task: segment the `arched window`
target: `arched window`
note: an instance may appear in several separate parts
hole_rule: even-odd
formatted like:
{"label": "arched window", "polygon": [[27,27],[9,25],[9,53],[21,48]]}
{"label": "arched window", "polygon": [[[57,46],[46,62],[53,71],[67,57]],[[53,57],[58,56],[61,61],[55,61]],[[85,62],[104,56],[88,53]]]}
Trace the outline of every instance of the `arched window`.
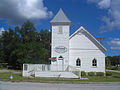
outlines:
{"label": "arched window", "polygon": [[81,60],[78,58],[76,61],[76,66],[81,66]]}
{"label": "arched window", "polygon": [[92,66],[97,66],[97,60],[95,59],[93,59],[92,64]]}
{"label": "arched window", "polygon": [[63,60],[63,57],[61,56],[57,59],[59,60]]}

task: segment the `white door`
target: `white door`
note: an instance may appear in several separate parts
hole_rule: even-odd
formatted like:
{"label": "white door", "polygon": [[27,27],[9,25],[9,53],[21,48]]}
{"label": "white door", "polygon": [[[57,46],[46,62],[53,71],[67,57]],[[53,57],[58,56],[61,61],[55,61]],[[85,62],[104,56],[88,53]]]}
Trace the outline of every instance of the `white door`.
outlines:
{"label": "white door", "polygon": [[58,62],[57,66],[58,64],[57,68],[58,66],[58,71],[63,71],[64,69],[64,62],[63,58],[58,58]]}

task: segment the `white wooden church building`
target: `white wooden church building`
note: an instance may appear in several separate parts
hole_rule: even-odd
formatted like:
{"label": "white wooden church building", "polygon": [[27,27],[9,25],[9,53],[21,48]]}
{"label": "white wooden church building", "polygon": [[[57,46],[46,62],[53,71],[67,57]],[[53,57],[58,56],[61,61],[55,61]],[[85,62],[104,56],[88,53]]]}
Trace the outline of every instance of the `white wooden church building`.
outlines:
{"label": "white wooden church building", "polygon": [[70,78],[74,77],[74,75],[69,73],[71,72],[69,71],[74,71],[79,70],[77,71],[94,72],[105,72],[105,54],[106,50],[91,34],[82,26],[75,32],[70,36],[70,30],[71,22],[67,17],[62,10],[61,8],[58,13],[56,15],[51,21],[50,23],[52,27],[52,33],[51,52],[51,65],[39,64],[24,64],[23,67],[23,76],[29,76],[33,74],[36,76],[34,77],[56,77],[60,75],[62,76],[60,77],[66,77]]}

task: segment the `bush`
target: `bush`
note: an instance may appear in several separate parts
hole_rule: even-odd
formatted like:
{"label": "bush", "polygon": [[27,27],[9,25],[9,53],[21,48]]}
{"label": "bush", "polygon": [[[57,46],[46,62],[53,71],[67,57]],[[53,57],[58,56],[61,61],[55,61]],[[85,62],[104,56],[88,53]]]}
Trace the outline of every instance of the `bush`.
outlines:
{"label": "bush", "polygon": [[120,71],[120,67],[119,67],[116,69]]}
{"label": "bush", "polygon": [[115,66],[110,69],[112,70],[118,70],[118,67]]}
{"label": "bush", "polygon": [[108,71],[106,71],[106,76],[112,76],[112,72]]}
{"label": "bush", "polygon": [[86,76],[86,72],[82,71],[81,72],[81,76]]}
{"label": "bush", "polygon": [[114,66],[110,66],[112,67],[107,67],[107,69],[112,70],[120,70],[120,67]]}
{"label": "bush", "polygon": [[111,65],[110,67],[106,67],[106,69],[112,70],[112,69]]}
{"label": "bush", "polygon": [[88,76],[95,76],[95,72],[88,72]]}
{"label": "bush", "polygon": [[102,72],[96,72],[96,75],[99,76],[104,76],[104,73]]}

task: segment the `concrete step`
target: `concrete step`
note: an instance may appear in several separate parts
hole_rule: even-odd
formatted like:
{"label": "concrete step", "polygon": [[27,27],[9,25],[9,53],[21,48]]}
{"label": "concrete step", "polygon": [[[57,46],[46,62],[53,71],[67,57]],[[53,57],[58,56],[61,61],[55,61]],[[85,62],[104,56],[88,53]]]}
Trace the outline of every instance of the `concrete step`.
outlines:
{"label": "concrete step", "polygon": [[36,71],[35,73],[35,77],[50,77],[63,78],[78,78],[78,76],[71,72],[57,72],[49,71],[45,71],[39,72],[41,71]]}

